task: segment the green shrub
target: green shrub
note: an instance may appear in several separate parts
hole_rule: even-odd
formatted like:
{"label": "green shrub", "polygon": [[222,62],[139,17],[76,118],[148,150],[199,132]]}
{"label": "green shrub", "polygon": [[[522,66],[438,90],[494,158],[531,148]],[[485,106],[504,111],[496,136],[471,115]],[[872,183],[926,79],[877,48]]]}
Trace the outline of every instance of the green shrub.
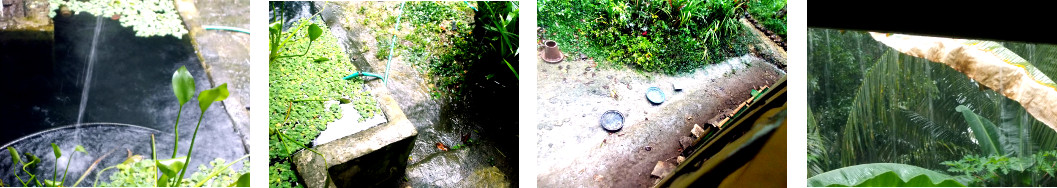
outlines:
{"label": "green shrub", "polygon": [[562,1],[541,0],[538,4],[540,10],[538,26],[546,29],[542,36],[547,39],[560,42],[563,52],[574,58],[577,52],[603,60],[611,67],[629,66],[648,72],[661,72],[671,74],[688,72],[703,65],[721,61],[725,58],[739,56],[747,52],[745,31],[738,19],[745,11],[741,7],[745,2],[727,1],[710,1],[706,2],[673,0],[620,1],[606,0],[597,2],[584,0]]}

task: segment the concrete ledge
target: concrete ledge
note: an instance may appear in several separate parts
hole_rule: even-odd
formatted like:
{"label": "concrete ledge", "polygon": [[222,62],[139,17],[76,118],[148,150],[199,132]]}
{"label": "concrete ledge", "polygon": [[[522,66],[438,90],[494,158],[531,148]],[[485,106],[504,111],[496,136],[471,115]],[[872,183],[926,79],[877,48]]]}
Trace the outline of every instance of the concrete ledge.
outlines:
{"label": "concrete ledge", "polygon": [[[389,123],[376,126],[312,148],[319,152],[322,156],[308,150],[299,151],[292,156],[294,167],[307,187],[351,187],[377,185],[401,179],[408,162],[408,157],[413,146],[417,131],[414,126],[406,117],[400,109],[398,104],[386,88],[376,88],[372,90],[372,94],[379,103]],[[328,173],[333,180],[327,182]],[[322,157],[326,157],[326,165]]]}

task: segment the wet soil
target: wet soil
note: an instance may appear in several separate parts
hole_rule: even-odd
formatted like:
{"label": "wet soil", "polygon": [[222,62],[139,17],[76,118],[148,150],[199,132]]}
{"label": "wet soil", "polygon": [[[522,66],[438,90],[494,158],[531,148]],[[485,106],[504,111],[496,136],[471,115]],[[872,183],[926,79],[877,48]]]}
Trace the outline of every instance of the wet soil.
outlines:
{"label": "wet soil", "polygon": [[[674,161],[682,149],[679,139],[689,136],[694,123],[706,127],[706,121],[748,99],[752,89],[770,85],[785,75],[785,71],[762,59],[751,55],[745,55],[719,63],[706,66],[688,74],[675,76],[640,73],[630,70],[597,70],[593,60],[570,59],[554,64],[538,61],[537,113],[538,117],[538,185],[542,187],[641,187],[652,186],[658,178],[651,177],[650,173],[657,161]],[[625,125],[622,130],[612,133],[605,131],[599,124],[599,117],[607,110],[617,110],[625,115]],[[658,105],[651,104],[644,96],[648,87],[659,87],[665,94],[668,100]],[[682,91],[674,91],[672,82],[681,87]]]}

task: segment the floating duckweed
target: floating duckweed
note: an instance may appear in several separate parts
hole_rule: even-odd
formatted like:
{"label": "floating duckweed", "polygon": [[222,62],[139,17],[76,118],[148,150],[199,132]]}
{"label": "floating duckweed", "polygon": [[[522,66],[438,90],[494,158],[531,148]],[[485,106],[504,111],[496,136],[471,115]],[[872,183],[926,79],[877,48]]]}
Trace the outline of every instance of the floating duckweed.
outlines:
{"label": "floating duckweed", "polygon": [[136,36],[142,37],[161,36],[171,35],[175,37],[180,38],[188,32],[184,26],[181,19],[176,11],[172,0],[90,0],[86,1],[76,0],[49,0],[49,17],[55,18],[56,12],[62,5],[77,13],[85,12],[95,16],[102,16],[104,17],[116,15],[120,16],[119,20],[122,26],[131,28],[136,31]]}

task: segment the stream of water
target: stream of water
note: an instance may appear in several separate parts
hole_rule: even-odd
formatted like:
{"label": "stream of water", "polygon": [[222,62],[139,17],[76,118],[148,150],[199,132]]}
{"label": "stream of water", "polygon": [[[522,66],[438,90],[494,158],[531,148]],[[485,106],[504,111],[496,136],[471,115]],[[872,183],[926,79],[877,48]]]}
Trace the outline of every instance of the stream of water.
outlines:
{"label": "stream of water", "polygon": [[87,105],[88,95],[91,86],[92,76],[95,59],[96,47],[98,43],[99,34],[101,30],[101,26],[103,17],[96,17],[96,23],[94,33],[91,45],[90,52],[88,56],[86,71],[84,80],[84,84],[82,90],[80,103],[77,120],[75,126],[75,142],[80,143],[79,134],[78,135],[80,126],[83,122],[83,117],[85,109]]}

